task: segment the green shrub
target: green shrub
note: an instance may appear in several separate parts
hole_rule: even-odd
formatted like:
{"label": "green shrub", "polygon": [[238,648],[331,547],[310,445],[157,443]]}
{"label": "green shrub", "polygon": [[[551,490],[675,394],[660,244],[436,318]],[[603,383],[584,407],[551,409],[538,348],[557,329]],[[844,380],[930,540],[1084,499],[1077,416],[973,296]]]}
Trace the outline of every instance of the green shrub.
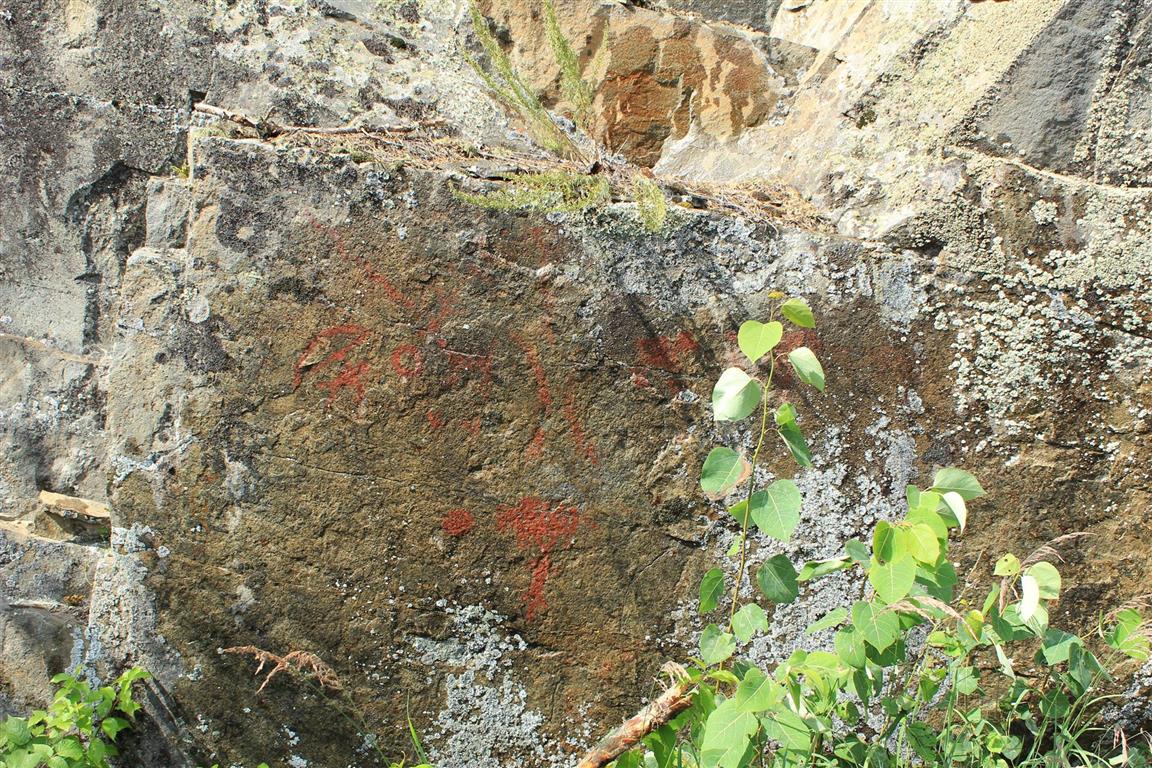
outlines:
{"label": "green shrub", "polygon": [[[1062,593],[1051,546],[1023,559],[1007,554],[994,565],[996,578],[981,600],[970,604],[957,596],[958,576],[949,556],[949,533],[963,533],[968,521],[968,505],[986,493],[974,476],[957,468],[940,469],[929,488],[907,487],[904,518],[877,523],[869,540],[849,539],[838,557],[795,565],[783,554],[767,558],[751,578],[769,604],[795,602],[805,584],[840,571],[857,571],[864,586],[858,600],[829,612],[805,630],[809,634],[835,629],[831,651],[797,651],[773,669],[762,669],[738,655],[738,649],[769,629],[769,616],[757,600],[743,601],[740,588],[748,568],[751,526],[770,539],[787,542],[801,522],[802,493],[793,481],[779,478],[761,488],[755,471],[772,433],[799,466],[811,466],[811,454],[794,406],[771,390],[777,366],[788,364],[795,379],[822,392],[826,374],[814,353],[806,346],[778,353],[784,329],[777,317],[805,329],[816,325],[807,303],[791,298],[775,305],[768,322],[749,321],[740,326],[737,342],[750,365],[725,369],[711,393],[716,422],[737,422],[758,414],[751,455],[729,447],[712,448],[703,465],[700,484],[709,499],[739,499],[727,509],[740,526],[732,573],[712,568],[700,583],[699,608],[704,616],[725,610],[727,622],[708,624],[701,634],[699,650],[673,691],[691,696],[691,705],[662,722],[656,717],[631,741],[623,728],[600,744],[612,746],[617,768],[718,768],[824,766],[887,768],[916,765],[980,768],[1146,765],[1126,748],[1106,758],[1115,736],[1097,718],[1113,673],[1123,661],[1149,659],[1148,626],[1134,609],[1119,610],[1093,640],[1049,626],[1049,607]],[[1029,657],[1037,669],[1024,675],[1017,668]]]}
{"label": "green shrub", "polygon": [[105,768],[118,752],[114,744],[118,734],[131,726],[140,705],[133,699],[132,684],[149,676],[145,670],[134,668],[123,673],[112,685],[92,689],[88,683],[71,674],[59,674],[51,680],[59,687],[48,709],[34,711],[27,717],[8,717],[0,725],[0,768]]}

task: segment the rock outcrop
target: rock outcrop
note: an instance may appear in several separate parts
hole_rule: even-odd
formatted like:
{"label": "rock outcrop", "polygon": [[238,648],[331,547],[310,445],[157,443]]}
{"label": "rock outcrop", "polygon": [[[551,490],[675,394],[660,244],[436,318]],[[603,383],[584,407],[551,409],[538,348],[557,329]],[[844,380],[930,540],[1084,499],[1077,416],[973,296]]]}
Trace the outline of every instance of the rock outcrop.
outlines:
{"label": "rock outcrop", "polygon": [[[448,0],[116,3],[110,0],[39,0],[0,8],[0,143],[9,173],[0,178],[0,573],[0,704],[17,710],[46,696],[48,676],[81,663],[100,674],[134,662],[155,672],[148,703],[158,736],[137,746],[142,764],[363,765],[406,750],[408,712],[440,768],[560,765],[649,694],[656,669],[694,647],[694,587],[730,546],[734,527],[695,485],[701,457],[720,438],[706,405],[713,377],[735,354],[733,331],[778,289],[808,296],[821,318],[819,334],[792,334],[824,359],[830,391],[817,398],[784,378],[816,450],[816,468],[794,474],[805,495],[804,521],[791,545],[763,544],[758,556],[820,557],[901,505],[904,486],[949,463],[969,468],[994,492],[974,509],[960,560],[979,579],[994,551],[1027,552],[1063,533],[1088,531],[1070,552],[1060,620],[1085,630],[1103,608],[1145,592],[1149,572],[1152,262],[1148,136],[1150,9],[1135,0],[680,2],[653,8],[575,1],[557,7],[597,91],[593,127],[602,143],[673,185],[761,180],[795,187],[824,220],[781,195],[775,217],[673,206],[666,229],[649,234],[627,201],[575,215],[484,211],[454,194],[521,162],[541,162],[487,96],[462,54],[472,48],[466,7]],[[495,0],[484,7],[512,59],[559,111],[555,69],[534,2]],[[765,661],[828,638],[801,630],[857,586],[834,578],[773,615],[773,636],[752,650]],[[279,675],[265,687],[233,645],[318,653],[343,681],[340,694]],[[283,125],[425,127],[361,144],[352,134],[266,136],[192,111],[198,101]],[[71,509],[42,503],[41,490],[108,504],[110,520]],[[1132,678],[1130,700],[1149,694],[1148,671]]]}

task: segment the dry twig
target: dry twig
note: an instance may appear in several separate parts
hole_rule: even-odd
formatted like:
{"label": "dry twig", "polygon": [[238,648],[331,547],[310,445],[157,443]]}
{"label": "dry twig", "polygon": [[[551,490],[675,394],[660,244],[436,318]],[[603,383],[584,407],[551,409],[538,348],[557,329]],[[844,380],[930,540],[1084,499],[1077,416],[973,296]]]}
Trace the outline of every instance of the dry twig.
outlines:
{"label": "dry twig", "polygon": [[259,662],[255,674],[259,675],[267,663],[273,666],[256,692],[262,692],[275,675],[283,671],[294,672],[313,679],[324,688],[335,691],[341,691],[343,687],[332,668],[315,654],[304,651],[293,651],[283,656],[252,646],[239,646],[222,649],[224,653],[250,655]]}

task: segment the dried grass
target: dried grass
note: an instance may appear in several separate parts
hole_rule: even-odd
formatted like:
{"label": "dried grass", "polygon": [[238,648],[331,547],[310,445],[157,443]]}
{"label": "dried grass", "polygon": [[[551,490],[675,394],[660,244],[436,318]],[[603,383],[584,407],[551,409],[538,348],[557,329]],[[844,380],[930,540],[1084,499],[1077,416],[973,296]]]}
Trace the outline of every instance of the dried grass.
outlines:
{"label": "dried grass", "polygon": [[254,675],[259,676],[266,666],[272,665],[257,692],[262,692],[276,675],[282,672],[287,672],[314,680],[323,688],[334,691],[343,691],[343,687],[333,669],[317,655],[306,651],[293,651],[284,656],[253,646],[237,646],[223,649],[223,653],[251,656],[259,662]]}

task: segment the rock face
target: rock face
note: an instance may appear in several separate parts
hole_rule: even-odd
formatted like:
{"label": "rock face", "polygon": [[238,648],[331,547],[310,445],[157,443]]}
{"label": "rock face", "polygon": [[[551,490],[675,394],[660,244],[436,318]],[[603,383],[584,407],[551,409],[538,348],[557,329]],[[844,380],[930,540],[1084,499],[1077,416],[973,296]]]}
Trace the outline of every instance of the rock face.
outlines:
{"label": "rock face", "polygon": [[[0,210],[0,513],[0,695],[5,708],[20,709],[47,696],[49,675],[82,663],[102,674],[135,662],[155,672],[148,703],[156,732],[136,746],[141,764],[364,765],[405,752],[407,712],[438,766],[560,765],[640,702],[662,662],[689,654],[695,643],[694,591],[701,573],[723,560],[735,527],[697,492],[697,469],[710,446],[742,436],[712,424],[706,404],[714,375],[735,357],[734,330],[778,289],[810,297],[821,329],[784,340],[813,347],[825,362],[830,392],[821,398],[784,377],[780,394],[799,403],[818,466],[797,474],[781,459],[767,471],[794,475],[805,494],[805,518],[792,544],[759,543],[758,560],[785,551],[794,561],[834,554],[842,541],[899,510],[906,482],[927,483],[937,466],[966,466],[993,492],[974,509],[960,559],[980,579],[992,554],[1029,551],[1062,533],[1091,532],[1066,554],[1068,591],[1058,617],[1083,631],[1100,611],[1147,590],[1149,550],[1152,258],[1147,144],[1150,15],[1145,3],[1124,1],[678,3],[676,9],[557,4],[597,91],[593,126],[604,143],[642,165],[698,183],[766,178],[796,186],[829,223],[807,228],[674,206],[665,230],[646,233],[629,202],[579,215],[487,211],[459,199],[474,160],[431,139],[388,138],[376,163],[336,136],[269,141],[190,112],[199,100],[281,124],[378,126],[442,119],[459,141],[522,147],[463,59],[469,37],[466,8],[446,1],[121,4],[107,0],[39,0],[0,9],[0,141],[8,167]],[[513,59],[552,100],[556,73],[535,4],[495,0],[486,9]],[[801,629],[860,587],[834,578],[773,615],[773,635],[751,651],[766,662],[829,639]],[[343,682],[326,692],[282,674],[267,683],[235,645],[318,654]],[[64,517],[39,502],[43,489],[110,504],[111,524]],[[1133,702],[1149,693],[1147,672],[1128,689]]]}

